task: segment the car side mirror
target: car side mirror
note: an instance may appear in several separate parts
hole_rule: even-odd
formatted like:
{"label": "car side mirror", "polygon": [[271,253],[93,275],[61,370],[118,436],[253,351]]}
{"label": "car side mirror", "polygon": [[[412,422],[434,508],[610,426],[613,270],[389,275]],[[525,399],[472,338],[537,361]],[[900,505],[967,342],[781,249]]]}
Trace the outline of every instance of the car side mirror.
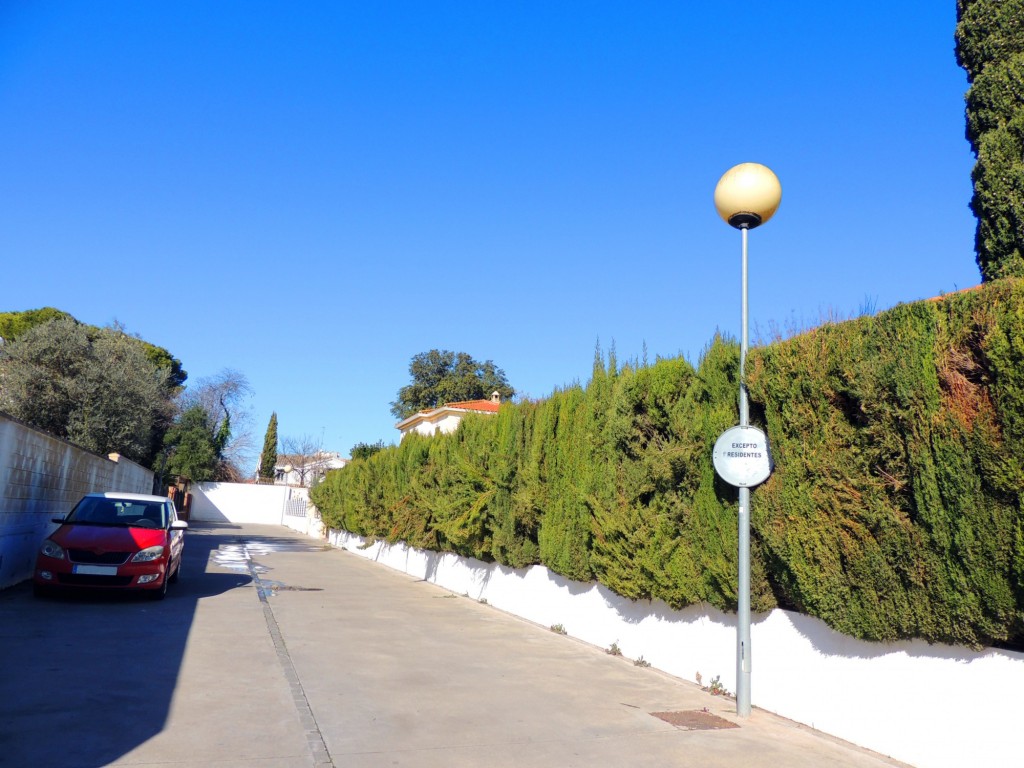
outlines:
{"label": "car side mirror", "polygon": [[187,522],[183,520],[176,520],[171,523],[170,530],[187,530],[189,526]]}

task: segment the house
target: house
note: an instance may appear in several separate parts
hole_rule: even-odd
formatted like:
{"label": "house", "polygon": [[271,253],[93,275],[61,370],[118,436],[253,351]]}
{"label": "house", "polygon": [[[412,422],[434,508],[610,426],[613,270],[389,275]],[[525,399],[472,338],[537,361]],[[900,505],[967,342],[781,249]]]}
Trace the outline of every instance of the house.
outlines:
{"label": "house", "polygon": [[466,414],[473,413],[490,415],[496,413],[500,406],[500,395],[496,390],[489,399],[452,402],[431,410],[421,411],[397,423],[396,428],[400,431],[403,438],[411,432],[432,436],[440,433],[445,434],[453,432]]}
{"label": "house", "polygon": [[309,455],[296,455],[280,454],[274,469],[274,485],[303,486],[308,487],[323,478],[329,470],[344,468],[351,460],[342,457],[340,453],[320,451]]}

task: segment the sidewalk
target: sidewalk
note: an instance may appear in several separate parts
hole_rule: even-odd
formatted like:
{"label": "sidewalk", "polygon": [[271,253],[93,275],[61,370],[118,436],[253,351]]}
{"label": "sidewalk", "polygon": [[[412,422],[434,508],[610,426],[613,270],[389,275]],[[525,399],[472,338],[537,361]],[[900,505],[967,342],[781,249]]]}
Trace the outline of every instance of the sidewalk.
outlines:
{"label": "sidewalk", "polygon": [[[188,533],[186,570],[164,604],[143,606],[148,617],[177,605],[189,626],[168,692],[165,720],[97,765],[294,768],[315,765],[362,768],[390,766],[528,768],[713,766],[755,768],[880,767],[898,764],[756,709],[749,719],[736,718],[732,701],[547,630],[278,527],[197,525]],[[77,600],[34,603],[24,589],[29,616],[51,622],[65,610],[88,614],[112,606]],[[135,602],[113,605],[121,613],[137,613]],[[7,765],[2,755],[33,757],[15,749],[0,751],[0,765]],[[0,742],[20,738],[15,731],[0,732]],[[0,622],[12,602],[0,600]]]}

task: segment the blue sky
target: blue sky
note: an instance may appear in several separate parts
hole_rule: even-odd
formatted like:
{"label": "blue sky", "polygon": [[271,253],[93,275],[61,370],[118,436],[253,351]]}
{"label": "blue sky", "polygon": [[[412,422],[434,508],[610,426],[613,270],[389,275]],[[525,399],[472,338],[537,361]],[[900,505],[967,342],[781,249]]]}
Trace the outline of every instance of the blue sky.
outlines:
{"label": "blue sky", "polygon": [[619,359],[683,355],[695,362],[716,331],[739,334],[739,235],[717,217],[711,196],[721,174],[740,161],[764,162],[780,176],[784,198],[775,219],[751,234],[750,313],[759,328],[815,325],[822,315],[850,315],[976,285],[969,146],[963,137],[965,76],[954,58],[955,3],[873,1],[835,7],[815,2],[721,4],[574,2],[48,2],[4,0],[0,10],[0,312],[55,306],[92,325],[118,322],[180,358],[193,381],[231,367],[252,384],[252,430],[258,444],[273,410],[283,437],[322,436],[325,448],[347,453],[354,443],[397,440],[388,405],[407,381],[410,358],[432,348],[462,351],[502,367],[517,391],[535,398],[589,376],[596,342],[615,344]]}

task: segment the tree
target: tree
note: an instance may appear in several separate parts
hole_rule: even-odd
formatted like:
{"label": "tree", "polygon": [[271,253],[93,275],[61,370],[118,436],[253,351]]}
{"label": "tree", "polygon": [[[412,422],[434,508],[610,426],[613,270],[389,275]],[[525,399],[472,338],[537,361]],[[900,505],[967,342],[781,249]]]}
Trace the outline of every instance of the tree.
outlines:
{"label": "tree", "polygon": [[71,319],[61,319],[28,330],[15,341],[4,345],[0,354],[0,408],[16,418],[58,437],[68,438],[67,427],[80,399],[75,382],[89,363],[91,355],[90,342],[83,328]]}
{"label": "tree", "polygon": [[5,342],[15,341],[19,337],[32,328],[49,322],[55,319],[65,319],[74,320],[74,318],[69,314],[51,307],[45,307],[40,309],[17,312],[6,312],[0,313],[0,338]]}
{"label": "tree", "polygon": [[218,452],[213,428],[210,423],[209,416],[201,405],[193,405],[183,412],[178,420],[168,431],[166,437],[166,444],[171,451],[167,463],[167,473],[172,476],[183,476],[197,483],[216,479],[222,459]]}
{"label": "tree", "polygon": [[391,412],[396,418],[403,419],[422,410],[438,407],[446,403],[487,398],[496,390],[503,399],[510,399],[516,393],[507,380],[505,373],[490,360],[480,363],[465,353],[433,349],[413,357],[408,368],[413,381],[399,390],[396,401],[391,403]]}
{"label": "tree", "polygon": [[265,480],[273,480],[278,456],[277,452],[278,438],[278,422],[276,412],[273,412],[270,418],[266,432],[258,471],[259,478]]}
{"label": "tree", "polygon": [[112,330],[123,334],[141,346],[146,356],[156,367],[168,369],[166,387],[175,391],[183,385],[187,377],[180,361],[167,350],[142,339],[137,335],[129,334],[123,326],[116,321],[107,329],[80,323],[70,314],[51,307],[45,307],[40,309],[17,312],[0,312],[0,343],[15,341],[26,332],[35,327],[46,324],[56,319],[65,319],[81,326],[91,340],[96,338],[105,330]]}
{"label": "tree", "polygon": [[168,370],[167,385],[176,390],[184,384],[187,378],[187,373],[182,367],[181,361],[174,357],[168,350],[150,343],[137,337],[133,337],[140,343],[147,358],[155,365]]}
{"label": "tree", "polygon": [[151,363],[138,340],[117,329],[100,329],[83,326],[70,317],[59,317],[51,321],[31,327],[0,349],[0,408],[22,421],[97,453],[117,452],[146,466],[152,465],[172,415],[171,390],[167,384],[169,370]]}
{"label": "tree", "polygon": [[252,444],[253,440],[250,428],[251,414],[246,404],[253,393],[245,374],[231,369],[225,369],[214,376],[198,380],[194,386],[187,389],[179,396],[179,407],[182,414],[194,407],[201,407],[207,415],[207,424],[218,455],[218,468],[213,479],[220,481],[237,481],[249,474],[241,468],[251,466],[253,457]]}
{"label": "tree", "polygon": [[116,451],[151,466],[162,437],[170,425],[173,411],[167,384],[169,368],[155,366],[134,338],[114,330],[99,335],[92,343],[93,364],[84,368],[77,384],[81,396],[80,405],[72,415],[68,425],[68,433],[71,440],[85,448],[101,453]]}
{"label": "tree", "polygon": [[278,459],[292,466],[292,471],[298,475],[300,485],[308,485],[307,480],[312,480],[316,471],[321,468],[323,451],[321,439],[305,434],[300,437],[293,437],[285,438],[282,443],[283,453]]}
{"label": "tree", "polygon": [[382,439],[377,442],[372,444],[361,442],[354,445],[351,449],[350,455],[353,460],[362,459],[366,459],[378,452],[384,449],[384,443]]}
{"label": "tree", "polygon": [[977,261],[984,281],[1010,276],[1024,276],[1024,0],[957,0],[956,54],[958,63],[966,70],[970,87],[966,95],[967,138],[977,159],[972,175],[974,191],[970,207],[978,219],[975,240]]}

